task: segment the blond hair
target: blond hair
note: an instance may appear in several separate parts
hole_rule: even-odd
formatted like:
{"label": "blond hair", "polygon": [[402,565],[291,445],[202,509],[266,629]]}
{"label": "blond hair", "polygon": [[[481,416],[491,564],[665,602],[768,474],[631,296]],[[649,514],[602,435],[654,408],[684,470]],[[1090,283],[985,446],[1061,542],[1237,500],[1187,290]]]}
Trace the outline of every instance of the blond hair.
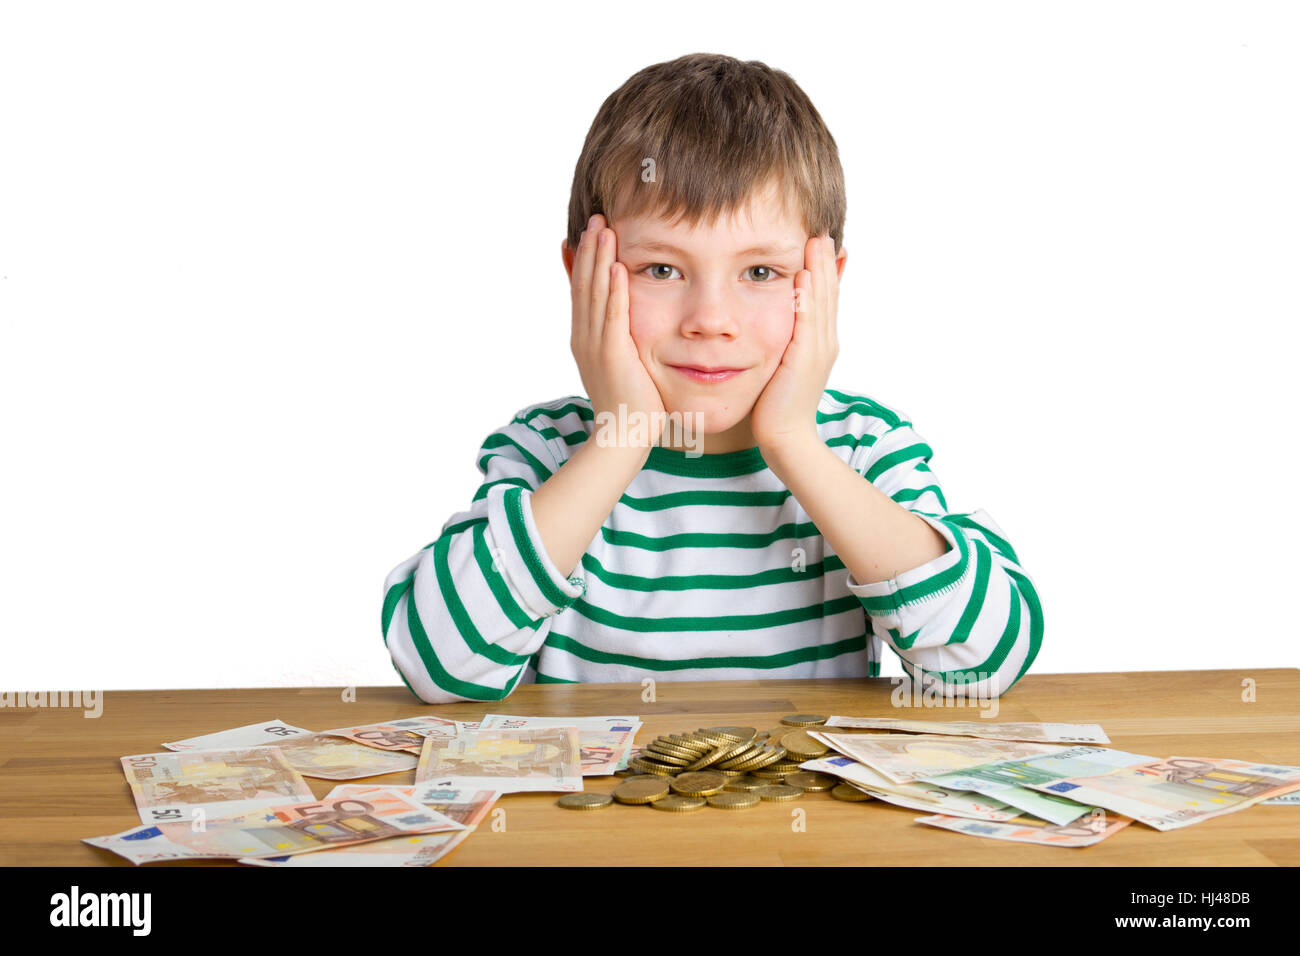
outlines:
{"label": "blond hair", "polygon": [[837,253],[842,245],[846,201],[843,175],[836,144],[810,99],[788,74],[755,60],[741,61],[725,55],[697,53],[647,67],[634,74],[603,102],[591,125],[575,168],[568,213],[567,245],[574,249],[592,214],[601,213],[608,219],[657,212],[674,223],[683,219],[690,226],[741,210],[761,188],[773,182],[788,214],[792,198],[809,237],[829,232]]}

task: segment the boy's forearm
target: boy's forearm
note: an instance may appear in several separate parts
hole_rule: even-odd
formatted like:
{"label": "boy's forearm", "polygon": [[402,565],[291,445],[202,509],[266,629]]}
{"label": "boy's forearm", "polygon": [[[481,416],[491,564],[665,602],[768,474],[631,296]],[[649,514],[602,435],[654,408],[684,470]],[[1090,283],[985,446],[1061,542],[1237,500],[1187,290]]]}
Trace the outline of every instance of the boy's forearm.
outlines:
{"label": "boy's forearm", "polygon": [[765,461],[804,509],[826,541],[830,543],[858,584],[876,583],[921,566],[945,554],[950,549],[945,539],[931,526],[883,493],[815,436],[807,442],[776,452],[763,450]]}
{"label": "boy's forearm", "polygon": [[644,465],[650,449],[611,445],[603,446],[589,439],[548,479],[531,496],[533,517],[550,559],[566,578],[571,574],[621,496]]}

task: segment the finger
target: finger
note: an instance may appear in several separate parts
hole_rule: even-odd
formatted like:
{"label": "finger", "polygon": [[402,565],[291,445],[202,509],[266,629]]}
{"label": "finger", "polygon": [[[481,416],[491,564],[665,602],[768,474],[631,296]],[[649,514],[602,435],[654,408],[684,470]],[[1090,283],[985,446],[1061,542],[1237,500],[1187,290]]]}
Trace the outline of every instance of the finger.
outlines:
{"label": "finger", "polygon": [[574,332],[585,335],[590,333],[591,321],[589,301],[591,292],[592,269],[595,257],[595,233],[589,220],[588,226],[580,235],[578,248],[572,273],[573,278],[571,292],[572,296]]}
{"label": "finger", "polygon": [[613,259],[610,249],[609,239],[611,231],[603,227],[596,227],[594,241],[595,250],[588,299],[588,313],[591,325],[591,332],[596,342],[604,340],[610,282],[610,266]]}
{"label": "finger", "polygon": [[629,300],[625,267],[615,259],[611,264],[610,291],[608,299],[606,317],[606,334],[620,339],[630,336]]}

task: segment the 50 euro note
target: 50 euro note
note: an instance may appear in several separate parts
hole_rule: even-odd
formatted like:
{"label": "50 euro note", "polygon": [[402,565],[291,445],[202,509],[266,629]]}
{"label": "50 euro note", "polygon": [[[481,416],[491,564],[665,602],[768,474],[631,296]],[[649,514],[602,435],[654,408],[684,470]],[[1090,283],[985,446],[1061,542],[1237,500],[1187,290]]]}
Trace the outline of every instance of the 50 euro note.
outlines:
{"label": "50 euro note", "polygon": [[347,846],[314,853],[260,858],[241,858],[239,862],[257,866],[320,867],[405,866],[414,867],[431,865],[448,854],[473,832],[501,794],[495,790],[481,791],[453,786],[451,781],[434,780],[406,787],[353,784],[341,784],[329,792],[328,797],[350,797],[365,798],[375,790],[393,790],[465,826],[461,831],[407,835]]}
{"label": "50 euro note", "polygon": [[959,817],[982,820],[1002,821],[1014,819],[1021,812],[997,800],[932,785],[919,783],[897,784],[873,769],[843,755],[801,762],[802,769],[835,775],[876,798],[900,806]]}
{"label": "50 euro note", "polygon": [[362,778],[412,769],[419,763],[412,753],[388,753],[327,733],[317,733],[277,721],[268,721],[165,744],[168,749],[183,752],[210,749],[225,750],[235,748],[271,747],[279,749],[294,768],[308,776],[334,780]]}
{"label": "50 euro note", "polygon": [[935,815],[915,818],[915,822],[981,837],[1048,846],[1073,847],[1086,847],[1100,842],[1132,823],[1131,819],[1099,810],[1068,824],[1057,825],[1026,814],[1004,822],[981,822],[943,815]]}
{"label": "50 euro note", "polygon": [[449,780],[459,787],[499,791],[503,793],[537,791],[579,792],[583,790],[578,733],[572,726],[550,728],[486,729],[463,731],[455,738],[425,738],[416,773],[417,784],[431,779]]}
{"label": "50 euro note", "polygon": [[809,735],[842,754],[871,767],[895,783],[915,783],[925,777],[1003,760],[1020,759],[1067,750],[1067,746],[1029,742],[989,740],[953,735],[909,734],[833,734],[808,730]]}
{"label": "50 euro note", "polygon": [[488,714],[480,722],[480,729],[520,729],[524,728],[574,726],[577,730],[582,772],[584,776],[613,774],[617,770],[626,768],[630,750],[636,733],[642,725],[637,716],[560,717],[536,717]]}
{"label": "50 euro note", "polygon": [[969,721],[938,722],[882,717],[864,717],[832,716],[825,723],[825,727],[890,730],[904,732],[976,737],[990,739],[1046,743],[1109,744],[1110,740],[1099,724]]}
{"label": "50 euro note", "polygon": [[112,851],[136,864],[179,859],[241,858],[306,853],[394,837],[464,829],[463,825],[401,794],[385,791],[366,794],[365,799],[349,796],[274,805],[249,812],[216,817],[198,822],[170,822],[137,827],[110,836],[85,838],[83,842]]}
{"label": "50 euro note", "polygon": [[1300,790],[1300,768],[1227,759],[1173,756],[1083,775],[1070,767],[1057,767],[1051,760],[1032,761],[1036,776],[1021,785],[1113,810],[1162,831],[1180,828]]}
{"label": "50 euro note", "polygon": [[201,820],[207,817],[234,814],[274,805],[313,800],[314,795],[303,777],[276,747],[252,747],[226,750],[202,750],[131,755],[119,758],[142,821],[146,824]]}
{"label": "50 euro note", "polygon": [[430,736],[453,737],[459,733],[458,721],[430,716],[424,716],[323,731],[322,733],[345,738],[359,744],[386,751],[406,751],[418,756],[425,738]]}

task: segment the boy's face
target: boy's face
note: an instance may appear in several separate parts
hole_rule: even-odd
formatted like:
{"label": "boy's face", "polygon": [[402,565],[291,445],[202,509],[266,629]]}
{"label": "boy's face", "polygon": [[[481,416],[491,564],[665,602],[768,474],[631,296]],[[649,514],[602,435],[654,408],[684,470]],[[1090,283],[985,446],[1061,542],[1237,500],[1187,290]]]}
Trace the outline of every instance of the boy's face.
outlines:
{"label": "boy's face", "polygon": [[[795,274],[803,268],[807,236],[799,219],[782,211],[774,185],[756,194],[748,209],[711,225],[701,223],[693,229],[652,216],[624,217],[607,223],[617,236],[616,250],[628,273],[630,333],[641,359],[661,395],[667,412],[694,412],[694,427],[707,435],[699,449],[705,453],[725,453],[755,446],[748,417],[760,394],[780,364],[794,329],[793,295]],[[681,366],[739,369],[739,373],[717,382],[702,382],[683,372]],[[841,248],[836,265],[842,274],[847,252]],[[566,265],[571,269],[572,258],[566,253]]]}

